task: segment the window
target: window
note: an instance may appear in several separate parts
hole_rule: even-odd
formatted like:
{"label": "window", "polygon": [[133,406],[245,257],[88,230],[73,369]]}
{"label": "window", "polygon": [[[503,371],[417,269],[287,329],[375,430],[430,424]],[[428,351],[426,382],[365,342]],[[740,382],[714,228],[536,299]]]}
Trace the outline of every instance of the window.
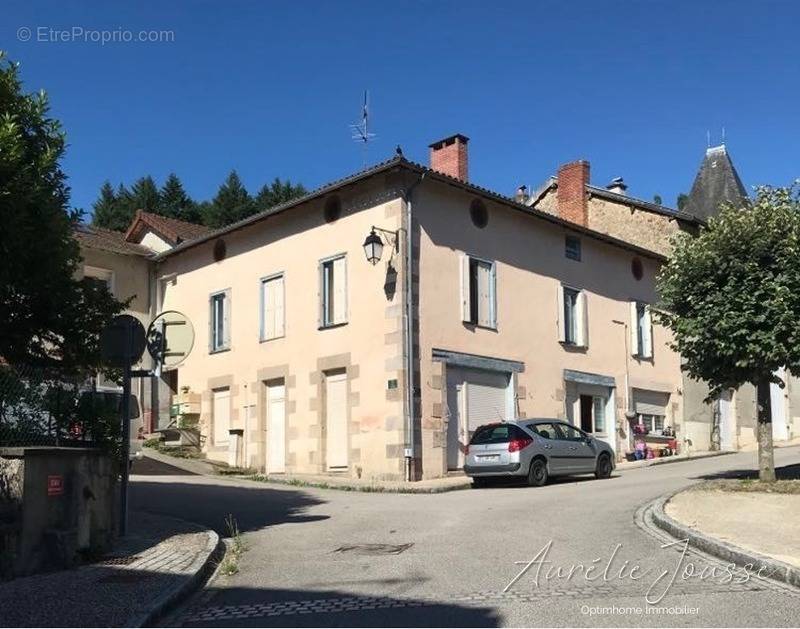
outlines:
{"label": "window", "polygon": [[557,426],[560,436],[559,438],[562,440],[573,441],[581,441],[586,438],[585,434],[576,428],[572,426],[565,424],[558,424]]}
{"label": "window", "polygon": [[487,444],[504,443],[514,439],[528,437],[523,431],[517,427],[509,424],[499,424],[495,425],[489,425],[480,427],[473,435],[469,445],[480,445]]}
{"label": "window", "polygon": [[644,426],[651,433],[661,433],[664,427],[665,419],[664,415],[637,413],[637,423]]}
{"label": "window", "polygon": [[465,255],[462,259],[462,321],[483,327],[492,328],[497,328],[496,303],[496,267],[495,263]]}
{"label": "window", "polygon": [[579,238],[575,236],[567,235],[565,238],[565,256],[569,259],[577,261],[581,261],[581,242]]}
{"label": "window", "polygon": [[558,436],[555,428],[553,424],[547,423],[538,423],[534,424],[527,424],[528,429],[540,437],[546,439],[553,439]]}
{"label": "window", "polygon": [[652,338],[652,319],[649,305],[639,302],[631,302],[630,306],[631,314],[631,351],[632,355],[644,358],[651,358],[653,353]]}
{"label": "window", "polygon": [[264,341],[283,337],[285,333],[285,312],[284,303],[285,297],[284,276],[280,274],[265,278],[261,282],[260,333],[260,340]]}
{"label": "window", "polygon": [[566,345],[584,347],[588,346],[588,325],[586,299],[586,292],[569,287],[559,285],[558,315],[559,335],[559,341]]}
{"label": "window", "polygon": [[210,321],[209,348],[210,352],[215,352],[225,350],[230,348],[230,290],[225,290],[211,295],[210,300]]}
{"label": "window", "polygon": [[114,293],[114,273],[110,270],[97,267],[85,266],[84,269],[84,277],[99,283],[105,284],[109,292],[113,295]]}
{"label": "window", "polygon": [[320,265],[320,287],[321,291],[319,327],[323,328],[347,323],[346,256],[340,256],[335,258],[322,261]]}
{"label": "window", "polygon": [[594,433],[603,433],[606,431],[605,422],[605,416],[606,400],[602,397],[598,396],[594,396],[593,401],[594,427]]}

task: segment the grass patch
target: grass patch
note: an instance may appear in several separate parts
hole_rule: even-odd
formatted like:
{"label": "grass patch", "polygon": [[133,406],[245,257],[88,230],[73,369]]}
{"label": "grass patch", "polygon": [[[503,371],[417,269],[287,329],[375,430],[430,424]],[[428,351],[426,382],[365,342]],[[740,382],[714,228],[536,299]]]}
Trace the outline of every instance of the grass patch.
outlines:
{"label": "grass patch", "polygon": [[225,525],[230,541],[227,545],[227,551],[220,565],[220,573],[226,576],[231,576],[239,572],[239,561],[241,557],[246,551],[247,547],[241,535],[237,520],[230,513],[225,519]]}
{"label": "grass patch", "polygon": [[189,459],[205,459],[204,455],[197,447],[191,446],[167,446],[159,438],[147,439],[143,444],[144,447],[150,448],[166,455],[178,458]]}
{"label": "grass patch", "polygon": [[745,478],[741,479],[723,479],[708,481],[696,487],[697,490],[754,493],[788,494],[795,495],[800,495],[800,480],[778,480],[772,483],[761,482],[756,478]]}

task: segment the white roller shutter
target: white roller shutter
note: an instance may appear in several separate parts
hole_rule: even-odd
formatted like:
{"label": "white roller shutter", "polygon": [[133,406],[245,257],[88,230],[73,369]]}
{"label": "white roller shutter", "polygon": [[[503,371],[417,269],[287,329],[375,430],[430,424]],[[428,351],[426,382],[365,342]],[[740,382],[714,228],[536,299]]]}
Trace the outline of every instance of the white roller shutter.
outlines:
{"label": "white roller shutter", "polygon": [[634,390],[633,397],[635,413],[666,416],[666,410],[669,400],[669,394],[661,392],[638,390]]}
{"label": "white roller shutter", "polygon": [[468,431],[473,431],[482,424],[496,422],[508,419],[508,397],[509,375],[501,372],[497,372],[474,370],[464,370],[464,374],[466,390],[467,421]]}

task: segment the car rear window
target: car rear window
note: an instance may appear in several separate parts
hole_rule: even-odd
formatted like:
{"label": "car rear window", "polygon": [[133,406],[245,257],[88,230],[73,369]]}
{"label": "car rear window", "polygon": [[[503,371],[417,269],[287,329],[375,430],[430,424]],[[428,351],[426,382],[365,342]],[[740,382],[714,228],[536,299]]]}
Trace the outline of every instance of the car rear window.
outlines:
{"label": "car rear window", "polygon": [[470,444],[475,445],[507,442],[516,438],[520,438],[525,436],[524,432],[516,426],[508,424],[499,424],[480,427],[473,435]]}

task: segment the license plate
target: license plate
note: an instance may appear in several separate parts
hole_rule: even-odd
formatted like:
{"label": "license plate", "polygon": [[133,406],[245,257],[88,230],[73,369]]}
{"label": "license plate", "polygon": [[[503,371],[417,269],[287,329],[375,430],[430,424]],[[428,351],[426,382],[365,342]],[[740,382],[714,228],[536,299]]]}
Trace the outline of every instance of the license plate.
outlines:
{"label": "license plate", "polygon": [[485,455],[481,456],[478,456],[478,459],[482,462],[491,462],[499,460],[500,456],[498,455]]}

